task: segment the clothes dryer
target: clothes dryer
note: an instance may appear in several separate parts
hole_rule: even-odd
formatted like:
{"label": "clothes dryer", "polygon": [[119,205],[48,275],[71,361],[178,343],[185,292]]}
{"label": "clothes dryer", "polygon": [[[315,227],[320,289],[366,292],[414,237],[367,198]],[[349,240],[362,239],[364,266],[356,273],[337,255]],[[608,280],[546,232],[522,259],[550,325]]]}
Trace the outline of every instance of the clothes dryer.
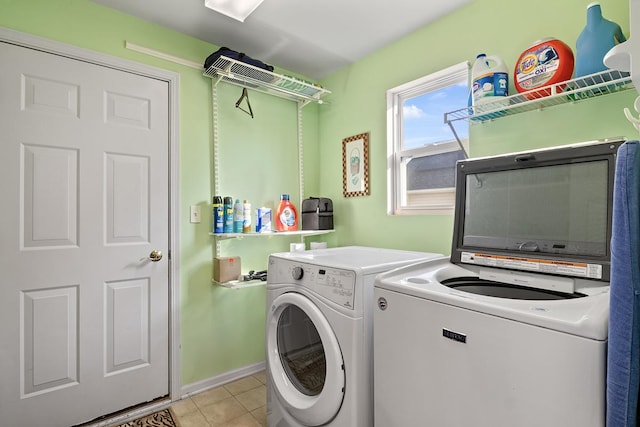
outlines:
{"label": "clothes dryer", "polygon": [[266,348],[267,382],[267,426],[274,427],[324,426],[339,427],[369,427],[373,425],[372,340],[373,283],[377,274],[400,267],[441,256],[437,254],[365,247],[341,247],[300,252],[274,254],[269,257],[267,288]]}

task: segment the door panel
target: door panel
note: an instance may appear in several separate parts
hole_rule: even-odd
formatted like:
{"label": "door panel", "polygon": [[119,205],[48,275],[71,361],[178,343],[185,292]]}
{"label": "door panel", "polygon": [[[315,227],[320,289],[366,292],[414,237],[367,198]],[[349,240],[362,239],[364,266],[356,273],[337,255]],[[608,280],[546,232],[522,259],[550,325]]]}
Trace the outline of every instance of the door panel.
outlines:
{"label": "door panel", "polygon": [[27,75],[22,76],[21,104],[23,110],[39,111],[59,115],[66,116],[78,117],[79,86],[68,82],[51,80],[47,78]]}
{"label": "door panel", "polygon": [[140,279],[106,284],[107,297],[106,302],[106,337],[105,348],[106,374],[113,374],[128,369],[146,366],[149,362],[149,281],[145,279]]}
{"label": "door panel", "polygon": [[143,129],[149,129],[150,99],[143,99],[109,92],[105,92],[105,100],[107,108],[105,114],[107,123],[117,124],[142,128]]}
{"label": "door panel", "polygon": [[104,215],[106,222],[106,228],[107,232],[105,244],[110,245],[126,243],[147,243],[149,239],[149,196],[150,192],[149,185],[149,157],[129,156],[114,154],[106,154],[106,194],[107,198]]}
{"label": "door panel", "polygon": [[22,230],[22,240],[25,248],[45,248],[55,246],[77,246],[78,208],[78,151],[74,149],[29,145],[22,144],[21,148],[22,182],[22,195],[21,200],[23,225]]}
{"label": "door panel", "polygon": [[0,411],[3,425],[38,426],[70,426],[169,394],[168,365],[169,257],[153,263],[148,256],[154,249],[168,253],[169,83],[139,75],[0,42],[0,175],[0,200],[4,201],[0,228],[0,370]]}
{"label": "door panel", "polygon": [[72,286],[63,288],[23,292],[21,300],[21,325],[24,353],[22,357],[21,396],[25,398],[33,394],[42,393],[58,388],[76,384],[78,380],[78,363],[77,359],[78,337],[77,287]]}

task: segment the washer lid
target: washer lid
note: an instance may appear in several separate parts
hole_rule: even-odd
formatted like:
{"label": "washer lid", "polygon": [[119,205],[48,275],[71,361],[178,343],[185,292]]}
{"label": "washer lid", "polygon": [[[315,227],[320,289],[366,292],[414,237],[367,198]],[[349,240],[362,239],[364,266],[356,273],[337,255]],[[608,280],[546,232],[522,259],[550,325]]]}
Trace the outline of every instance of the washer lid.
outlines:
{"label": "washer lid", "polygon": [[295,418],[305,425],[316,426],[325,424],[334,418],[340,410],[344,397],[345,384],[344,363],[338,341],[326,318],[314,303],[303,295],[293,292],[279,295],[273,302],[267,320],[267,362],[273,382],[273,388],[278,399],[284,408]]}
{"label": "washer lid", "polygon": [[[609,286],[600,286],[600,282],[591,283],[584,280],[574,288],[585,297],[555,300],[527,299],[515,299],[460,290],[446,286],[442,282],[452,278],[467,278],[478,274],[477,269],[472,270],[467,267],[453,264],[446,260],[434,260],[405,267],[377,276],[374,287],[475,311],[553,330],[599,341],[606,341],[608,334],[609,296]],[[536,276],[526,272],[533,280]]]}

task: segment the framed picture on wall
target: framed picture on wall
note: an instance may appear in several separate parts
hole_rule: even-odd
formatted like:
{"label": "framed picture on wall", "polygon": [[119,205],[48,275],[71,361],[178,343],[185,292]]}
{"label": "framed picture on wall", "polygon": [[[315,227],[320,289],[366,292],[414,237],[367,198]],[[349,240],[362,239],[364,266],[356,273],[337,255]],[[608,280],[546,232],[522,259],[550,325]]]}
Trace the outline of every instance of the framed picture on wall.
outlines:
{"label": "framed picture on wall", "polygon": [[349,197],[362,196],[370,194],[369,178],[369,133],[367,132],[343,139],[342,146],[343,168],[343,197]]}

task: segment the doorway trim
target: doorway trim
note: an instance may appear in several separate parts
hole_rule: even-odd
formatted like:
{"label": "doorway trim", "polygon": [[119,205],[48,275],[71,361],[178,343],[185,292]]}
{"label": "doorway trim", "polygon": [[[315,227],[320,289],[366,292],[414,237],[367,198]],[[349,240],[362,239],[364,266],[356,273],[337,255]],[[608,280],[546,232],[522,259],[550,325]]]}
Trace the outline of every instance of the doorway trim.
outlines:
{"label": "doorway trim", "polygon": [[179,74],[175,72],[150,66],[129,60],[29,34],[6,28],[0,26],[0,41],[27,48],[33,49],[122,71],[133,73],[167,82],[169,97],[168,137],[169,147],[169,263],[169,305],[168,309],[169,321],[169,398],[173,401],[181,399],[180,322],[179,253],[178,247],[179,237],[179,208]]}

